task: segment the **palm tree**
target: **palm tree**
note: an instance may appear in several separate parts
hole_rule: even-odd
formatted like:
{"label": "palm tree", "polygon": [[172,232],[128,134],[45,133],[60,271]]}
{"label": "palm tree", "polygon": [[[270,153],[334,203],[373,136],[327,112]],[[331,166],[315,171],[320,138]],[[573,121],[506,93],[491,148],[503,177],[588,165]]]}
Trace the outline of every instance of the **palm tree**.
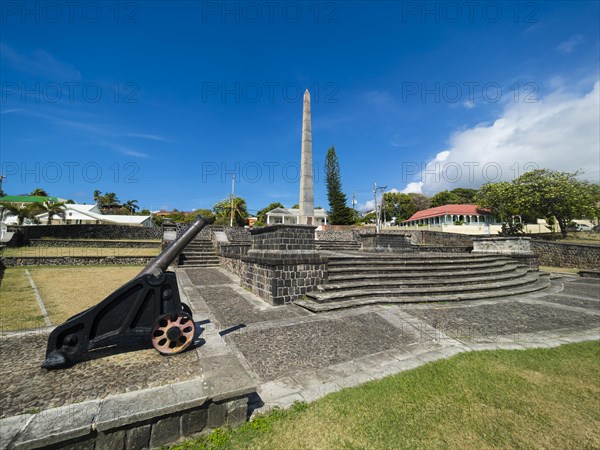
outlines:
{"label": "palm tree", "polygon": [[40,196],[47,197],[48,195],[46,191],[44,189],[40,188],[37,188],[33,190],[30,195],[33,196]]}
{"label": "palm tree", "polygon": [[131,214],[134,214],[139,208],[138,204],[137,206],[138,201],[136,200],[128,200],[123,206],[130,211]]}
{"label": "palm tree", "polygon": [[99,206],[100,206],[102,202],[101,203],[102,198],[101,191],[99,190],[95,190],[93,194],[93,198],[95,203]]}
{"label": "palm tree", "polygon": [[102,206],[108,210],[118,208],[121,206],[118,199],[116,194],[112,192],[107,192],[109,193],[105,193],[103,197]]}
{"label": "palm tree", "polygon": [[47,225],[51,225],[52,220],[54,216],[58,216],[64,220],[66,215],[64,208],[64,203],[56,203],[44,202],[37,208],[43,213],[47,213],[48,215],[47,221]]}
{"label": "palm tree", "polygon": [[3,216],[6,215],[6,217],[13,215],[17,217],[17,221],[18,225],[22,225],[25,219],[35,217],[32,213],[32,207],[20,207],[15,204],[11,203],[0,203],[0,205],[3,209]]}

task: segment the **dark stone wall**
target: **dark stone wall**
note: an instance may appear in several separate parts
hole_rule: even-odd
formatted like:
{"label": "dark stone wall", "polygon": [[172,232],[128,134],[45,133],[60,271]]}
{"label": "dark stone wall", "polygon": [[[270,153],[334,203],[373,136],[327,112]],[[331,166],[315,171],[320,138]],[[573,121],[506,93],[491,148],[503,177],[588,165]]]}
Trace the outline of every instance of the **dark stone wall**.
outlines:
{"label": "dark stone wall", "polygon": [[125,239],[132,240],[162,240],[162,228],[156,228],[140,227],[117,225],[38,225],[36,226],[25,226],[15,227],[21,238],[21,242],[17,245],[27,245],[30,240],[41,239],[96,239],[121,240]]}
{"label": "dark stone wall", "polygon": [[535,255],[539,257],[539,261],[540,265],[547,266],[563,267],[585,269],[600,269],[600,245],[589,245],[565,243],[537,240],[531,239],[531,248]]}
{"label": "dark stone wall", "polygon": [[382,233],[378,234],[363,234],[359,235],[361,244],[361,250],[365,251],[388,252],[395,252],[412,253],[414,250],[410,242],[410,237],[402,234],[387,234]]}
{"label": "dark stone wall", "polygon": [[33,239],[29,241],[29,247],[82,247],[105,248],[160,248],[161,244],[160,242],[152,241],[103,241],[81,240],[77,240],[71,239],[67,240],[53,239],[47,239],[41,240]]}
{"label": "dark stone wall", "polygon": [[251,230],[252,244],[252,250],[276,250],[280,251],[299,250],[315,250],[315,227],[311,226],[287,225],[276,225],[272,226]]}
{"label": "dark stone wall", "polygon": [[88,256],[76,257],[42,257],[36,256],[34,257],[4,257],[0,258],[0,263],[7,267],[26,266],[72,266],[95,265],[147,265],[154,257],[111,256],[107,257]]}

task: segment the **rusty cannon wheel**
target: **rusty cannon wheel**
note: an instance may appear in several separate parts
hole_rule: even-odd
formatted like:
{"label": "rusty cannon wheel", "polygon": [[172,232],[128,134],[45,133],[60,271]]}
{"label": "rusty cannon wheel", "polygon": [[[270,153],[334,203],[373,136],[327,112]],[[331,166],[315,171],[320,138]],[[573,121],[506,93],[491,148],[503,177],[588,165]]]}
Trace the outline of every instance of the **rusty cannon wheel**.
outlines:
{"label": "rusty cannon wheel", "polygon": [[152,344],[157,351],[164,355],[170,355],[179,353],[189,347],[193,340],[195,332],[195,325],[190,314],[185,312],[181,312],[176,314],[168,314],[157,318],[151,332]]}

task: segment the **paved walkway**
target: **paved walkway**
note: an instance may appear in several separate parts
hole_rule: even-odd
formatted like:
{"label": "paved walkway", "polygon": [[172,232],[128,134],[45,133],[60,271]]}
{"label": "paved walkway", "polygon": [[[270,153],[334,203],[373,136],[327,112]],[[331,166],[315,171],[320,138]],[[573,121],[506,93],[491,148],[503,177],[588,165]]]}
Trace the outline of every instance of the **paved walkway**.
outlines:
{"label": "paved walkway", "polygon": [[[541,292],[486,301],[434,304],[377,305],[325,313],[314,314],[294,305],[272,307],[239,286],[237,277],[219,268],[181,270],[180,277],[194,287],[195,307],[200,306],[209,316],[216,330],[220,330],[226,344],[239,359],[257,383],[260,397],[254,406],[255,414],[276,406],[285,407],[296,401],[311,401],[340,389],[401,372],[435,360],[466,351],[490,349],[519,349],[554,346],[586,340],[600,339],[600,280],[564,276],[552,281],[551,287]],[[202,347],[197,353],[202,357]]]}
{"label": "paved walkway", "polygon": [[553,281],[551,288],[534,294],[488,301],[435,304],[376,305],[316,314],[294,305],[272,307],[241,287],[235,276],[219,268],[178,269],[180,289],[194,311],[194,319],[201,324],[200,346],[173,357],[162,357],[153,349],[131,348],[129,352],[113,353],[108,349],[96,352],[97,358],[86,360],[67,370],[47,371],[40,368],[45,352],[49,328],[27,332],[5,333],[0,339],[0,419],[17,414],[32,413],[65,405],[106,398],[110,396],[193,380],[211,382],[211,389],[229,392],[240,386],[258,385],[258,395],[253,404],[255,414],[275,406],[285,407],[298,400],[311,401],[331,392],[413,368],[425,363],[461,352],[480,349],[545,347],[584,340],[600,339],[600,280],[565,277]]}

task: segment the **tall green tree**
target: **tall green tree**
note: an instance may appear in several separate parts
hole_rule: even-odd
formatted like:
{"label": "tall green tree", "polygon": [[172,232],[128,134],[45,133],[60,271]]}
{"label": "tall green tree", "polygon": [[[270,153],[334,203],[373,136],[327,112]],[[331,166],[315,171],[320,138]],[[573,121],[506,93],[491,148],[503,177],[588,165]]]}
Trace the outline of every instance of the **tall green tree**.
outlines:
{"label": "tall green tree", "polygon": [[[227,198],[214,205],[213,209],[217,218],[215,223],[223,225],[229,225],[230,221],[232,206],[232,202],[230,198]],[[233,224],[239,226],[244,226],[246,218],[249,217],[246,202],[243,198],[235,196],[233,200],[233,211],[234,217]]]}
{"label": "tall green tree", "polygon": [[50,225],[54,216],[57,216],[63,219],[66,217],[64,207],[64,203],[57,203],[45,202],[37,205],[38,213],[44,213],[48,214],[47,221],[47,225]]}
{"label": "tall green tree", "polygon": [[355,223],[355,215],[352,209],[347,206],[347,199],[342,190],[340,171],[338,159],[334,146],[328,148],[325,164],[325,170],[327,191],[330,208],[329,223],[336,225],[347,225]]}
{"label": "tall green tree", "polygon": [[266,207],[262,209],[257,212],[257,223],[260,223],[261,225],[266,223],[267,219],[267,213],[272,210],[276,208],[284,208],[283,204],[279,202],[273,202]]}
{"label": "tall green tree", "polygon": [[[385,215],[386,220],[391,221],[395,216],[396,222],[400,222],[409,218],[418,210],[413,197],[409,194],[394,192],[385,192],[383,198],[382,205],[382,209]],[[382,215],[382,221],[384,216]]]}
{"label": "tall green tree", "polygon": [[137,206],[138,200],[128,200],[127,202],[123,204],[123,207],[128,210],[131,214],[134,214],[139,208],[138,204]]}
{"label": "tall green tree", "polygon": [[561,172],[545,169],[539,169],[523,174],[514,181],[520,193],[523,209],[530,213],[536,213],[539,217],[554,218],[558,224],[563,237],[567,237],[569,226],[574,219],[596,219],[600,216],[598,190],[594,185],[577,179],[578,173]]}
{"label": "tall green tree", "polygon": [[418,211],[430,208],[430,198],[422,194],[416,193],[409,193],[408,195],[412,198]]}
{"label": "tall green tree", "polygon": [[503,222],[509,231],[519,231],[511,228],[511,224],[516,224],[515,217],[544,218],[548,221],[558,223],[562,236],[567,237],[570,223],[575,219],[586,219],[597,220],[600,215],[600,189],[595,185],[577,179],[578,173],[561,172],[545,169],[538,169],[524,174],[510,183],[506,182],[489,184],[482,187],[478,196],[478,205],[491,211],[497,218]]}
{"label": "tall green tree", "polygon": [[430,207],[436,207],[441,206],[449,204],[458,204],[460,201],[460,197],[457,195],[447,190],[439,192],[430,198]]}

